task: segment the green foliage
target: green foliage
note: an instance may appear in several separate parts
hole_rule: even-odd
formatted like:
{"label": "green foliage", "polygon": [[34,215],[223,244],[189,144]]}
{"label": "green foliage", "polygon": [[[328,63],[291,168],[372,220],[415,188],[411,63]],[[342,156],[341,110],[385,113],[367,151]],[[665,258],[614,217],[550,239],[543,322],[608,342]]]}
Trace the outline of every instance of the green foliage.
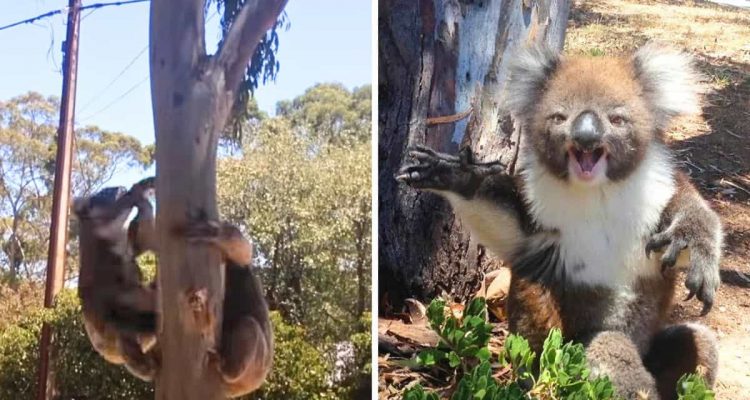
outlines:
{"label": "green foliage", "polygon": [[[244,140],[240,149],[219,160],[217,192],[223,217],[236,224],[253,240],[256,250],[256,263],[272,310],[276,351],[273,370],[266,385],[258,392],[245,398],[293,399],[359,398],[362,389],[368,387],[371,374],[370,298],[371,244],[371,147],[369,141],[370,123],[352,123],[335,134],[340,140],[328,141],[307,128],[309,120],[332,121],[340,108],[325,106],[325,100],[315,100],[314,105],[292,110],[293,115],[270,118],[251,104],[248,111],[255,117],[246,123],[255,132]],[[54,312],[41,310],[41,291],[39,287],[27,287],[23,278],[20,284],[6,285],[0,279],[0,398],[26,399],[34,394],[38,334],[43,320],[54,324],[60,351],[55,367],[64,381],[60,391],[68,398],[126,399],[153,399],[152,386],[131,377],[123,367],[108,364],[93,350],[83,330],[78,302],[73,292],[61,297]],[[146,147],[124,159],[121,154],[134,143],[91,130],[86,140],[111,142],[113,163],[138,163],[149,159],[154,149]],[[41,214],[40,222],[48,219],[49,204],[40,203],[33,213],[21,215],[18,220],[25,224]],[[138,261],[148,279],[154,276],[157,264],[153,254],[145,254]],[[361,104],[370,97],[369,89],[350,92],[347,104]],[[81,148],[98,163],[106,162],[95,142]],[[46,238],[47,224],[35,222],[36,235],[23,235],[24,240]],[[79,180],[95,186],[102,175],[97,169]],[[50,158],[47,142],[28,154]],[[42,98],[32,106],[36,109],[46,106],[56,114],[55,105]],[[6,238],[3,226],[10,226],[0,213],[0,238]],[[369,119],[369,111],[355,113]],[[33,193],[33,201],[47,201]],[[47,170],[39,171],[50,182]],[[70,243],[74,257],[77,244]],[[46,244],[39,249],[42,256],[46,250]],[[7,122],[0,118],[0,128]]]}
{"label": "green foliage", "polygon": [[421,385],[417,384],[410,388],[405,391],[403,397],[404,400],[440,400],[437,394],[433,392],[426,391]]}
{"label": "green foliage", "polygon": [[[561,332],[557,329],[552,329],[543,345],[543,349],[540,359],[540,372],[537,378],[531,377],[534,384],[530,393],[538,394],[540,398],[591,399],[611,399],[614,395],[614,390],[608,378],[589,379],[589,371],[585,357],[585,350],[582,344],[569,342],[564,344]],[[521,359],[529,357],[521,353]]]}
{"label": "green foliage", "polygon": [[[532,350],[527,340],[513,333],[507,337],[500,358],[500,364],[510,368],[510,381],[502,383],[492,376],[492,365],[489,360],[488,337],[492,327],[486,324],[486,307],[483,299],[475,298],[468,305],[461,320],[445,314],[445,301],[436,299],[431,302],[427,310],[427,316],[431,327],[441,338],[437,348],[426,350],[417,355],[417,365],[432,366],[445,361],[451,367],[463,366],[455,392],[451,395],[451,400],[523,400],[527,399],[548,400],[607,400],[616,398],[613,385],[607,377],[591,378],[585,355],[585,348],[581,343],[564,342],[560,329],[552,329],[544,342],[542,352],[538,360],[538,374],[532,373],[538,356]],[[714,394],[697,374],[690,374],[682,377],[677,384],[678,398],[682,400],[714,400]],[[421,385],[417,384],[406,390],[403,396],[404,400],[437,400],[439,395],[425,390]],[[469,365],[476,365],[468,370]]]}
{"label": "green foliage", "polygon": [[309,399],[314,400],[335,398],[334,390],[328,384],[328,372],[331,368],[322,351],[305,339],[305,329],[300,326],[284,322],[279,314],[275,312],[271,314],[274,329],[275,350],[273,370],[260,390],[243,399],[283,399],[296,400]]}
{"label": "green foliage", "polygon": [[[536,357],[526,339],[516,335],[509,335],[500,358],[500,364],[510,367],[512,380],[504,384],[492,377],[492,365],[489,360],[490,354],[487,344],[491,333],[491,325],[486,323],[486,305],[483,298],[475,298],[467,306],[461,319],[451,316],[445,317],[445,301],[433,300],[426,311],[430,325],[441,337],[437,348],[424,351],[417,356],[418,365],[431,366],[443,361],[453,368],[461,366],[463,373],[451,400],[562,399],[598,400],[612,399],[615,393],[611,383],[607,378],[589,379],[589,371],[586,364],[584,347],[580,344],[564,343],[561,332],[557,329],[551,330],[546,340],[538,363],[541,371],[537,374],[532,373]],[[404,399],[424,400],[437,398],[435,394],[427,393],[418,385],[405,392]]]}
{"label": "green foliage", "polygon": [[151,385],[140,381],[127,373],[124,368],[108,364],[93,350],[83,329],[80,306],[75,291],[65,290],[58,295],[55,310],[46,310],[41,307],[27,311],[20,321],[4,330],[0,336],[0,398],[25,399],[33,399],[36,389],[36,372],[38,361],[38,343],[43,322],[50,323],[55,334],[54,342],[56,351],[53,355],[53,367],[56,373],[57,387],[61,398],[134,399],[153,399],[153,390]]}
{"label": "green foliage", "polygon": [[365,142],[370,140],[371,104],[371,86],[367,85],[350,91],[340,84],[334,83],[325,83],[315,85],[300,96],[291,101],[281,101],[277,103],[277,114],[289,120],[296,129],[301,130],[304,135],[320,142],[327,143],[343,144],[351,142]]}
{"label": "green foliage", "polygon": [[680,378],[677,384],[678,400],[713,400],[715,397],[714,393],[708,387],[703,379],[696,374],[687,374]]}
{"label": "green foliage", "polygon": [[[371,248],[370,142],[351,139],[341,140],[351,144],[329,143],[322,141],[315,131],[305,128],[307,121],[333,121],[341,108],[324,97],[315,101],[295,99],[299,107],[291,107],[288,113],[277,117],[262,119],[256,133],[244,143],[240,156],[220,160],[218,168],[218,196],[222,215],[248,232],[255,245],[261,274],[271,307],[280,311],[286,320],[304,325],[311,340],[326,346],[349,340],[352,334],[363,331],[359,320],[369,308]],[[360,127],[340,131],[340,135],[355,137],[369,137],[369,122]],[[346,107],[352,107],[354,94],[343,89]],[[314,91],[310,89],[301,98]]]}
{"label": "green foliage", "polygon": [[[303,326],[304,340],[314,345],[326,358],[326,376],[338,386],[337,395],[347,397],[370,377],[369,323],[371,252],[371,148],[369,140],[358,139],[370,136],[370,113],[348,110],[363,102],[362,91],[349,92],[339,85],[318,85],[291,101],[286,111],[273,118],[258,113],[252,135],[245,136],[240,151],[218,161],[218,197],[221,214],[246,232],[253,241],[256,252],[256,261],[271,309],[278,310],[286,323]],[[346,120],[346,129],[336,130],[337,140],[328,140],[314,126],[331,126]],[[320,88],[336,88],[334,96],[320,95]],[[367,123],[358,124],[355,114],[367,119]]]}
{"label": "green foliage", "polygon": [[445,360],[451,368],[455,368],[462,364],[465,370],[468,365],[476,360],[481,362],[489,360],[490,354],[487,344],[491,335],[492,326],[486,322],[487,318],[486,304],[484,298],[474,298],[465,309],[463,317],[459,319],[453,316],[446,318],[444,313],[445,305],[444,300],[433,300],[426,311],[430,325],[441,338],[437,348],[426,350],[417,355],[417,361],[420,365],[431,366]]}
{"label": "green foliage", "polygon": [[[286,12],[282,12],[277,21],[260,40],[252,56],[239,90],[236,91],[237,95],[231,119],[224,135],[233,142],[240,142],[248,132],[246,121],[253,118],[253,94],[259,86],[275,79],[280,69],[280,63],[276,57],[279,46],[278,31],[282,30],[288,30],[290,26],[289,18]],[[223,44],[224,37],[247,0],[212,0],[207,3],[207,10],[213,2],[221,18],[222,38],[219,43],[219,47]]]}
{"label": "green foliage", "polygon": [[[79,302],[74,290],[65,290],[58,297],[55,309],[51,311],[38,307],[28,311],[17,323],[9,325],[0,333],[0,399],[33,399],[36,388],[36,371],[38,360],[38,341],[43,322],[50,323],[55,333],[55,345],[54,365],[60,394],[62,399],[87,398],[122,400],[154,399],[153,385],[132,377],[123,367],[107,363],[93,349],[84,331]],[[306,340],[305,328],[285,322],[278,313],[272,312],[271,319],[273,324],[276,353],[272,372],[261,390],[242,399],[329,399],[340,398],[337,394],[341,389],[331,385],[330,374],[331,366],[324,350]],[[361,351],[369,353],[369,334],[365,345],[363,336]]]}

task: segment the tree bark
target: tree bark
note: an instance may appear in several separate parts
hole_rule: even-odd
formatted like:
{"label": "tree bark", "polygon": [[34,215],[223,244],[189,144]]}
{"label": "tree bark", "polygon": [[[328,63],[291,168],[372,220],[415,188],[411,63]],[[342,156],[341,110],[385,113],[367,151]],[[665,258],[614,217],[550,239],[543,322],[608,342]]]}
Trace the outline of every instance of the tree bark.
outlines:
{"label": "tree bark", "polygon": [[554,48],[562,49],[569,8],[569,0],[381,0],[379,8],[379,290],[382,310],[400,306],[406,296],[428,299],[444,292],[462,301],[476,292],[483,272],[496,262],[467,232],[453,215],[448,204],[437,196],[398,185],[393,176],[401,164],[407,147],[416,144],[424,144],[439,151],[453,153],[465,145],[471,146],[481,160],[501,160],[514,168],[520,136],[501,104],[510,58],[519,46],[544,41]]}
{"label": "tree bark", "polygon": [[229,116],[242,75],[260,39],[276,20],[287,0],[248,0],[232,25],[219,52],[214,57],[206,55],[204,33],[204,0],[152,0],[151,5],[150,38],[151,85],[156,141],[157,228],[159,239],[159,302],[161,309],[159,340],[162,353],[161,370],[156,380],[156,399],[208,400],[225,398],[220,377],[216,369],[208,367],[208,350],[216,347],[220,334],[224,285],[224,274],[218,252],[203,246],[189,247],[184,239],[175,233],[176,228],[184,227],[190,217],[205,217],[218,221],[216,198],[216,160],[218,139]]}

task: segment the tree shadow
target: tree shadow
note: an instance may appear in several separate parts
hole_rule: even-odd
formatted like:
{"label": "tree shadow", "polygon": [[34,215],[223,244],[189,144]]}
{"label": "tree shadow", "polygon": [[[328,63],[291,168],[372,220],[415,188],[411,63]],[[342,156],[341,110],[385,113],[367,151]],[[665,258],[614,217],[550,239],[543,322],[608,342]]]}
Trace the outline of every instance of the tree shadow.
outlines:
{"label": "tree shadow", "polygon": [[[727,284],[743,288],[750,288],[750,282],[745,280],[742,272],[750,272],[750,179],[750,65],[725,58],[719,58],[700,53],[696,54],[697,66],[715,89],[708,92],[703,110],[703,119],[699,122],[686,122],[677,127],[677,135],[672,134],[669,143],[684,170],[690,174],[692,182],[698,187],[704,197],[713,203],[715,209],[721,214],[725,230],[725,258],[722,279]],[[686,136],[681,139],[673,139],[682,132]]]}
{"label": "tree shadow", "polygon": [[722,283],[728,285],[747,289],[750,288],[750,278],[747,274],[740,271],[729,269],[724,269],[720,271],[721,279]]}
{"label": "tree shadow", "polygon": [[699,53],[697,66],[712,84],[720,87],[707,93],[703,113],[705,123],[685,124],[686,132],[693,128],[706,133],[670,141],[670,146],[678,154],[678,158],[705,196],[715,199],[746,204],[750,198],[750,129],[750,65],[724,58],[717,58]]}

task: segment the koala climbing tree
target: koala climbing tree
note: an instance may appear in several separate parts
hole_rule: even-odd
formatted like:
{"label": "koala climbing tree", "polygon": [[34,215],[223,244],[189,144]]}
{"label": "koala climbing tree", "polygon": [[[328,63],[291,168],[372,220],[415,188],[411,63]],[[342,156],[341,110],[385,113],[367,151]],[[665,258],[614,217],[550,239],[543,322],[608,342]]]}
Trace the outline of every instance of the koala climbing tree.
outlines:
{"label": "koala climbing tree", "polygon": [[477,154],[479,160],[499,160],[512,167],[518,151],[519,132],[498,107],[507,82],[509,59],[518,46],[544,42],[554,49],[562,49],[570,4],[569,0],[456,2],[442,1],[386,0],[379,2],[379,71],[381,83],[379,90],[379,185],[379,267],[380,297],[398,306],[404,298],[414,295],[430,299],[444,290],[464,299],[475,293],[482,273],[492,258],[481,250],[438,196],[421,193],[399,185],[393,178],[409,146],[423,144],[438,151],[455,154],[461,145],[469,145]]}
{"label": "koala climbing tree", "polygon": [[240,91],[249,63],[266,31],[274,27],[287,0],[230,0],[218,1],[224,10],[224,37],[216,54],[207,55],[205,45],[205,16],[206,2],[202,0],[153,0],[150,12],[150,55],[151,87],[156,137],[156,177],[157,233],[159,240],[159,302],[161,318],[157,333],[162,354],[160,367],[155,378],[157,399],[198,399],[205,400],[222,399],[235,393],[226,391],[225,371],[215,367],[216,349],[221,339],[225,274],[220,265],[225,257],[232,261],[231,255],[223,254],[214,246],[202,245],[177,232],[190,231],[189,222],[197,218],[209,221],[218,221],[216,198],[216,163],[218,139],[228,120]]}

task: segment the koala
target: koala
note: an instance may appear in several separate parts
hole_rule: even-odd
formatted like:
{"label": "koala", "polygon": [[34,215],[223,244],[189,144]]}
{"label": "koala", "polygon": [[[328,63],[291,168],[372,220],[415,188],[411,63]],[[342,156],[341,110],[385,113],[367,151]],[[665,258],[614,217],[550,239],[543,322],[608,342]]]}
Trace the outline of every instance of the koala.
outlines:
{"label": "koala", "polygon": [[252,268],[253,249],[251,244],[234,225],[199,219],[192,219],[182,233],[190,243],[211,245],[220,251],[226,267],[226,282],[223,312],[222,333],[218,349],[210,355],[211,364],[216,366],[221,374],[225,387],[225,393],[230,397],[237,397],[254,391],[262,384],[272,365],[273,357],[273,335],[268,308],[261,285]]}
{"label": "koala", "polygon": [[668,317],[677,282],[675,266],[687,266],[688,298],[697,297],[703,304],[702,315],[710,312],[720,281],[719,270],[723,241],[721,221],[678,166],[663,140],[663,133],[673,117],[699,112],[701,89],[698,75],[685,54],[652,43],[625,57],[564,56],[540,46],[520,50],[513,61],[504,103],[523,131],[519,173],[511,176],[499,162],[477,162],[467,147],[456,156],[439,153],[419,145],[408,150],[409,159],[396,174],[396,179],[414,188],[436,193],[449,201],[455,213],[484,247],[511,264],[512,276],[507,305],[510,330],[527,338],[538,353],[550,328],[559,327],[566,339],[584,343],[589,363],[593,373],[609,375],[619,395],[627,399],[644,398],[676,399],[676,379],[701,367],[708,385],[714,383],[718,360],[716,337],[707,327],[693,323],[668,326]]}
{"label": "koala", "polygon": [[[146,285],[135,259],[145,251],[156,249],[156,243],[153,208],[149,200],[150,193],[153,189],[154,179],[150,178],[137,183],[128,191],[121,187],[104,189],[92,197],[77,198],[74,202],[74,211],[79,222],[80,264],[80,273],[78,281],[78,294],[81,300],[85,329],[93,346],[107,361],[118,365],[123,364],[134,375],[146,381],[153,379],[158,361],[155,349],[156,309],[154,284]],[[137,207],[137,214],[131,222],[127,223],[133,208]]]}

